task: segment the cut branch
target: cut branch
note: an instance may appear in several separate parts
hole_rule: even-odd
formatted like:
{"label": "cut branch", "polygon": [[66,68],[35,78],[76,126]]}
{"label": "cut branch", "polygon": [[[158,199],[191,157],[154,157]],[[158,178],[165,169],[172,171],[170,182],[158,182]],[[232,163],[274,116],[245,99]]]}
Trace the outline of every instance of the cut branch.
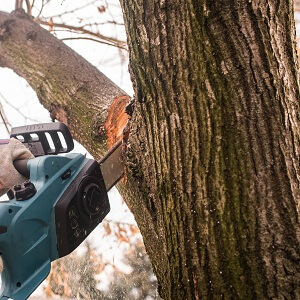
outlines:
{"label": "cut branch", "polygon": [[93,66],[46,30],[33,21],[23,10],[17,10],[9,14],[0,12],[0,39],[1,43],[0,54],[0,66],[10,68],[27,81],[37,93],[39,100],[50,112],[52,118],[67,123],[75,139],[84,144],[88,151],[98,159],[106,150],[108,138],[104,129],[111,104],[117,99],[122,99],[123,107],[129,100],[129,96]]}

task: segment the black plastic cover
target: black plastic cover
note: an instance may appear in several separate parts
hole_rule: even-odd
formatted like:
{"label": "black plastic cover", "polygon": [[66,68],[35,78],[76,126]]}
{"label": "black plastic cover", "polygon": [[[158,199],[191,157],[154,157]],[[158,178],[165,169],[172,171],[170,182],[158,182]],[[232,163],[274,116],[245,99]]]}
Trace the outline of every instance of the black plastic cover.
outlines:
{"label": "black plastic cover", "polygon": [[33,183],[28,180],[21,184],[16,185],[14,186],[15,196],[16,200],[19,201],[27,200],[34,196],[36,193],[37,192],[35,187]]}
{"label": "black plastic cover", "polygon": [[57,242],[57,246],[59,257],[62,257],[70,253],[82,243],[86,238],[104,218],[110,210],[110,207],[107,193],[102,174],[100,170],[99,165],[96,161],[91,159],[87,163],[82,169],[63,194],[55,206],[55,215]]}

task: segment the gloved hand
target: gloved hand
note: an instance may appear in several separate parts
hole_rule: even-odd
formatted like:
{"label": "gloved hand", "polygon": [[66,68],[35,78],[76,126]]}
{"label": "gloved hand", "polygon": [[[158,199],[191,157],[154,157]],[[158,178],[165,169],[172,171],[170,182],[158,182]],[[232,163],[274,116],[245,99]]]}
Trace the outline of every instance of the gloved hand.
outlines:
{"label": "gloved hand", "polygon": [[9,144],[3,145],[0,146],[0,196],[6,193],[10,189],[12,189],[14,185],[22,183],[27,179],[22,175],[14,168],[13,161],[23,159],[29,159],[34,158],[33,154],[18,140],[14,138],[10,139]]}

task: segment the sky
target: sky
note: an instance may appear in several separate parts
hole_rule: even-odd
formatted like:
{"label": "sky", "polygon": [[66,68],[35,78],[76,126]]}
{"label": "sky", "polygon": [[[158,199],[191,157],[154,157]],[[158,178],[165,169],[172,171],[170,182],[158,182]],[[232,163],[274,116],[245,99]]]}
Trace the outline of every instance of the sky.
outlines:
{"label": "sky", "polygon": [[[24,79],[21,78],[12,71],[4,68],[0,68],[0,101],[11,127],[51,121],[48,112],[39,102],[35,93]],[[75,40],[69,40],[64,42],[97,67],[108,77],[132,97],[133,92],[127,65],[128,65],[128,55],[123,52],[121,56],[119,49],[109,46],[89,41]],[[105,238],[105,244],[101,238],[103,230],[100,224],[90,236],[89,239],[94,247],[95,245],[99,252],[105,255],[107,259],[113,261],[117,264],[121,257],[119,243],[113,238]],[[111,211],[107,217],[108,220],[113,220],[126,223],[135,224],[134,218],[122,200],[116,188],[113,188],[109,193]],[[91,2],[93,1],[65,0],[53,0],[45,7],[43,15],[47,17],[71,10],[82,5],[86,2]],[[104,20],[109,20],[112,14],[117,22],[123,22],[118,0],[109,0],[110,6],[110,13],[104,14],[100,14],[94,9],[87,9],[80,13],[80,17],[90,18],[95,16]],[[109,25],[101,28],[101,33],[104,34],[117,37],[122,40],[126,40],[124,28],[120,26],[113,26]],[[11,0],[0,0],[0,10],[10,12],[14,9],[15,1]],[[9,135],[1,122],[0,125],[0,139],[7,138]],[[78,19],[73,15],[67,16],[68,23],[73,25],[78,26]],[[74,152],[86,154],[87,152],[80,144],[76,143]],[[61,32],[56,35],[60,38],[71,35]],[[54,18],[54,22],[60,22],[60,18]],[[38,0],[35,2],[39,5],[43,2]],[[37,15],[38,11],[33,11],[33,15]],[[99,5],[106,2],[99,0]]]}

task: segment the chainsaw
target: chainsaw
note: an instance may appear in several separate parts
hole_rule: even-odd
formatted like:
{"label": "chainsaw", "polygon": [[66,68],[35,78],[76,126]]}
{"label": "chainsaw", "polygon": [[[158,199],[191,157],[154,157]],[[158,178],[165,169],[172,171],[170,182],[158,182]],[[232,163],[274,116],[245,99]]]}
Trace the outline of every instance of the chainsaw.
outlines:
{"label": "chainsaw", "polygon": [[73,139],[66,125],[62,123],[46,123],[12,128],[11,137],[19,139],[31,152],[36,158],[25,161],[21,160],[14,162],[15,169],[29,179],[25,182],[14,186],[14,190],[7,193],[9,200],[0,202],[0,254],[3,260],[2,284],[0,294],[1,300],[8,299],[22,300],[28,298],[31,294],[49,274],[52,261],[67,255],[77,248],[104,218],[110,210],[110,206],[107,193],[124,175],[122,159],[122,142],[117,143],[99,162],[88,158],[81,154],[68,153],[74,148]]}

